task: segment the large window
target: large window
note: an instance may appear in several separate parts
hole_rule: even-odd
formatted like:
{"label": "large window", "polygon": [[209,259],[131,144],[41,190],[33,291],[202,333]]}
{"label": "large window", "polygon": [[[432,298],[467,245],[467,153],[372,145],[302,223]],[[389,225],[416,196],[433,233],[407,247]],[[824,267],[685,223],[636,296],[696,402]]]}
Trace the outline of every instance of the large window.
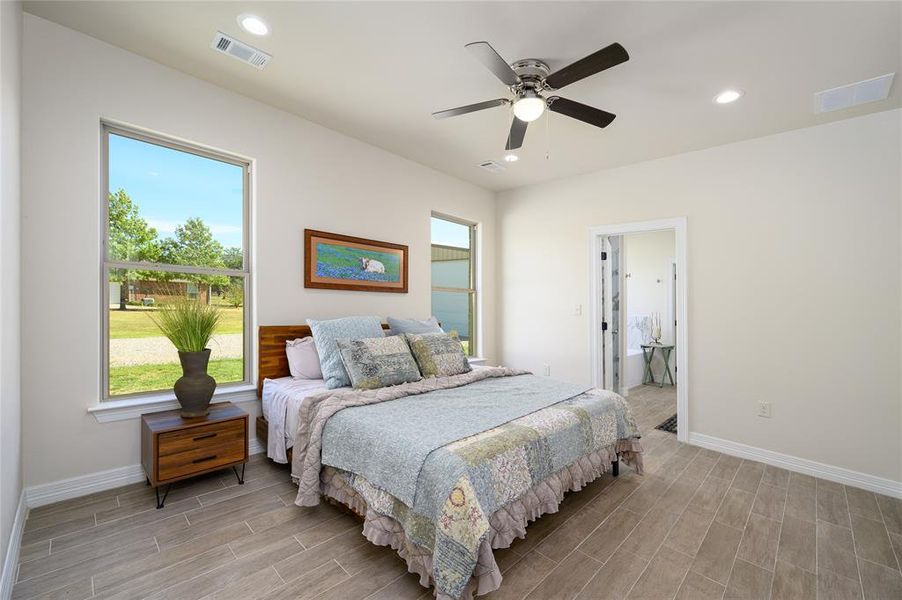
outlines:
{"label": "large window", "polygon": [[468,355],[475,356],[477,351],[476,328],[476,308],[477,304],[476,273],[476,225],[441,215],[433,215],[431,221],[431,264],[432,286],[432,311],[446,331],[453,331],[457,332]]}
{"label": "large window", "polygon": [[248,162],[112,126],[103,126],[104,175],[102,200],[104,216],[103,259],[103,342],[104,354],[102,380],[105,399],[170,390],[181,373],[177,351],[154,323],[155,312],[174,302],[201,302],[219,306],[222,318],[210,346],[212,350],[209,371],[220,386],[250,382],[248,363],[250,278]]}

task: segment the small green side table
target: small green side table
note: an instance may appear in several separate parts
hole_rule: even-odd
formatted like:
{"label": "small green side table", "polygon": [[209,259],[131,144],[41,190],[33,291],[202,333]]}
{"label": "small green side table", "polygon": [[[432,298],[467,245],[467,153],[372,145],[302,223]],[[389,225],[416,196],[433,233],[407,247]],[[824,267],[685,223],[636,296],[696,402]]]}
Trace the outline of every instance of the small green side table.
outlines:
{"label": "small green side table", "polygon": [[[658,387],[663,388],[665,377],[669,378],[671,386],[675,384],[669,366],[669,362],[674,346],[666,344],[641,344],[645,365],[645,369],[643,379],[643,384],[650,385],[658,385]],[[659,384],[655,379],[652,367],[652,361],[656,350],[660,350],[664,363],[665,370]]]}

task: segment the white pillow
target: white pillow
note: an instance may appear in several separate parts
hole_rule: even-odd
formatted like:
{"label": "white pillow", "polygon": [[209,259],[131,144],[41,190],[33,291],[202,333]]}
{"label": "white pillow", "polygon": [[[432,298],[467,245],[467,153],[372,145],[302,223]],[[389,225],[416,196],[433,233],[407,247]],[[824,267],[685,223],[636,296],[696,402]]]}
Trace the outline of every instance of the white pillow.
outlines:
{"label": "white pillow", "polygon": [[320,365],[320,360],[312,336],[286,341],[286,351],[291,377],[298,379],[322,379],[323,377]]}

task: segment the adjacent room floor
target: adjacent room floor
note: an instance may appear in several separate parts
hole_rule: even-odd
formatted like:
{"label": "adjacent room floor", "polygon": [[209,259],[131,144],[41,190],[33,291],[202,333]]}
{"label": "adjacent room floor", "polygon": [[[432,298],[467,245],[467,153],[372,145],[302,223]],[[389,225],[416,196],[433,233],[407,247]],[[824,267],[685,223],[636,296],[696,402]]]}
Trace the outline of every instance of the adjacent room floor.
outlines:
{"label": "adjacent room floor", "polygon": [[[529,527],[528,537],[495,554],[505,573],[502,588],[486,598],[647,598],[817,598],[862,598],[902,598],[902,501],[678,443],[673,435],[653,428],[676,411],[673,388],[635,388],[628,397],[644,435],[646,475],[641,477],[624,467],[616,481],[608,474],[578,493],[568,494],[558,513],[544,516]],[[246,485],[238,486],[230,471],[173,488],[164,510],[155,510],[152,489],[137,484],[33,510],[26,524],[17,583],[12,598],[165,598],[192,600],[320,598],[423,599],[431,597],[392,550],[373,546],[360,535],[360,522],[330,504],[303,510],[292,505],[294,491],[285,471],[258,455],[248,464]]]}

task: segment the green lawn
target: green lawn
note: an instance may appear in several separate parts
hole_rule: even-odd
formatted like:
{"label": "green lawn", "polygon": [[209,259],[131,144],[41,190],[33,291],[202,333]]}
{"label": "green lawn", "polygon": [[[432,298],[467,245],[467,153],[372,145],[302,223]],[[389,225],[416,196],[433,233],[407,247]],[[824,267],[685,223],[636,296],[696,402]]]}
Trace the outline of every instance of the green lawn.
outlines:
{"label": "green lawn", "polygon": [[[123,311],[114,308],[109,311],[110,339],[153,337],[162,336],[161,332],[149,317],[156,309],[143,308],[130,306],[127,310]],[[243,308],[221,307],[222,315],[217,333],[222,334],[243,333]]]}
{"label": "green lawn", "polygon": [[[110,369],[110,396],[141,392],[171,390],[174,383],[183,374],[180,364],[149,364],[124,367],[114,367]],[[222,359],[210,361],[208,372],[219,384],[243,381],[243,359]]]}

